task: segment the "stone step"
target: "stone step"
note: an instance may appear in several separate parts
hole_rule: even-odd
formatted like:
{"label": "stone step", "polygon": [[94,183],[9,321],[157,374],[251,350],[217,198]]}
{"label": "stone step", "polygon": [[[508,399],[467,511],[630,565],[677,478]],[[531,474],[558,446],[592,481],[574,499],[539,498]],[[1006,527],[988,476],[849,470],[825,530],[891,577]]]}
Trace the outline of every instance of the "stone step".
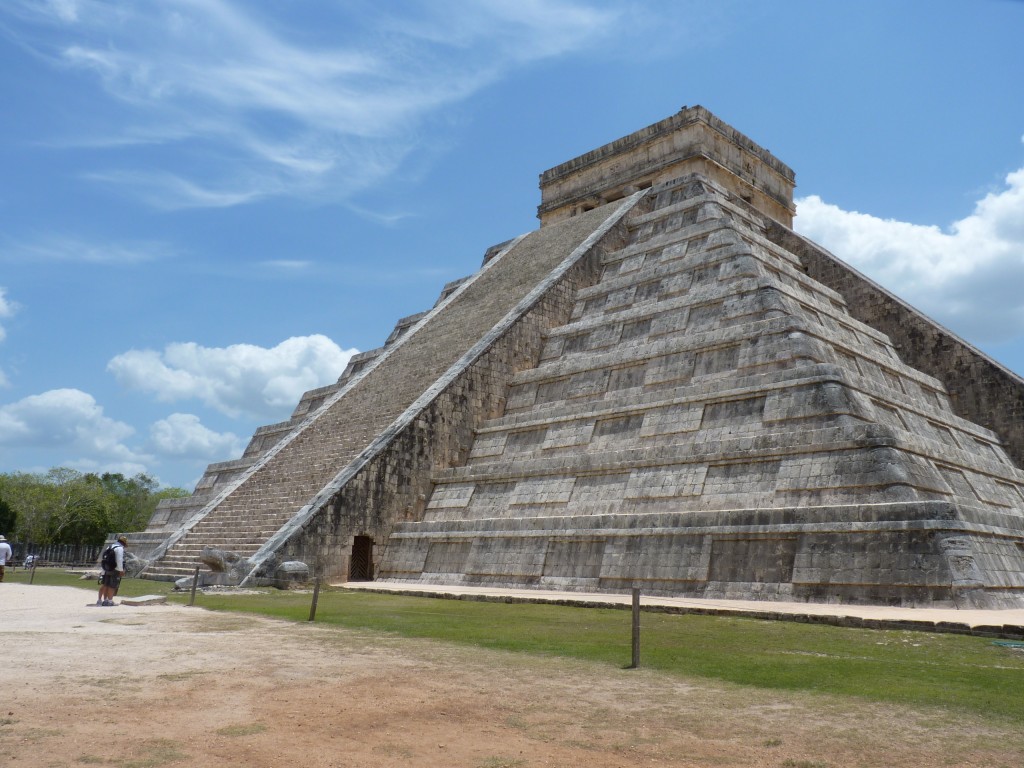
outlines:
{"label": "stone step", "polygon": [[710,202],[721,205],[722,196],[713,191],[702,189],[695,194],[673,201],[665,199],[653,199],[650,210],[643,212],[638,211],[631,219],[628,226],[631,233],[636,233],[646,226],[672,216],[678,215],[684,212]]}
{"label": "stone step", "polygon": [[280,528],[280,524],[275,524],[271,526],[262,527],[235,525],[220,522],[201,527],[197,526],[194,530],[197,534],[217,538],[217,537],[265,539],[274,534]]}
{"label": "stone step", "polygon": [[506,414],[521,413],[538,405],[582,399],[597,400],[614,396],[620,391],[648,392],[690,384],[711,387],[710,382],[732,377],[774,372],[790,365],[830,362],[832,357],[828,348],[802,332],[800,325],[787,318],[773,318],[750,325],[759,325],[763,333],[746,335],[739,338],[724,336],[719,333],[696,333],[691,337],[674,337],[613,351],[551,361],[536,369],[519,373],[509,388],[506,407]]}
{"label": "stone step", "polygon": [[[180,549],[174,548],[165,555],[165,559],[199,559],[202,555],[204,547],[190,547]],[[245,557],[249,556],[259,549],[260,544],[240,544],[232,548],[217,547],[213,548],[224,552],[233,553]]]}
{"label": "stone step", "polygon": [[554,401],[535,406],[528,411],[508,414],[485,422],[475,433],[479,436],[513,430],[519,431],[539,427],[600,418],[686,404],[700,405],[711,400],[739,399],[754,393],[808,386],[837,380],[837,368],[829,363],[817,363],[775,371],[737,376],[727,387],[711,392],[698,383],[685,383],[648,392],[631,391],[608,396],[600,400]]}
{"label": "stone step", "polygon": [[228,552],[232,552],[244,555],[252,554],[259,549],[263,542],[250,540],[223,540],[218,542],[202,541],[192,541],[182,546],[175,546],[168,553],[169,557],[183,556],[192,557],[199,557],[204,549],[208,547]]}
{"label": "stone step", "polygon": [[630,240],[621,248],[605,253],[602,258],[602,264],[607,266],[669,247],[683,239],[691,239],[698,240],[721,228],[722,222],[718,219],[706,219],[677,231],[653,237],[643,241]]}
{"label": "stone step", "polygon": [[277,527],[267,530],[271,531],[266,535],[261,535],[258,531],[234,529],[230,530],[215,530],[197,531],[193,530],[187,539],[201,539],[210,545],[214,542],[229,541],[261,541],[278,530]]}
{"label": "stone step", "polygon": [[757,277],[760,272],[737,273],[735,263],[739,262],[749,269],[760,263],[753,254],[750,244],[734,243],[714,251],[709,255],[684,256],[680,255],[667,258],[663,255],[652,259],[649,254],[645,259],[642,266],[623,273],[624,263],[619,265],[619,271],[612,271],[609,267],[605,268],[601,281],[594,285],[579,289],[577,296],[577,302],[590,302],[597,298],[613,293],[634,290],[652,281],[674,281],[675,291],[681,293],[690,290],[691,286],[723,279],[742,277]]}
{"label": "stone step", "polygon": [[489,461],[480,460],[472,464],[436,471],[433,476],[435,484],[478,482],[502,482],[509,479],[546,476],[571,476],[629,472],[630,468],[643,469],[714,463],[723,464],[733,461],[776,460],[818,453],[869,450],[885,445],[891,440],[891,433],[878,430],[874,424],[851,423],[800,432],[787,431],[730,437],[699,444],[678,442],[673,444],[617,450],[609,448],[592,452],[559,455],[556,460],[540,455],[518,456],[511,460]]}
{"label": "stone step", "polygon": [[[202,550],[190,550],[178,551],[173,550],[166,554],[164,559],[168,561],[185,560],[194,560],[198,561],[202,555]],[[248,557],[259,548],[257,547],[248,547],[234,550],[220,550],[232,553],[244,557]]]}

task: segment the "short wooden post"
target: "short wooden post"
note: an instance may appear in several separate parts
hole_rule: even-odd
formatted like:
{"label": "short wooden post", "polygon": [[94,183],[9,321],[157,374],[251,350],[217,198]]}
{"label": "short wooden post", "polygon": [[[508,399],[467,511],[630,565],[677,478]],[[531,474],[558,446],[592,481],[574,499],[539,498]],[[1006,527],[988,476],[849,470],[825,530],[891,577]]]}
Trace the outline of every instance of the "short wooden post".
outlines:
{"label": "short wooden post", "polygon": [[200,566],[196,566],[193,577],[189,603],[188,602],[189,607],[194,605],[196,591],[199,579]]}
{"label": "short wooden post", "polygon": [[314,581],[314,588],[308,621],[313,622],[315,618],[321,582],[319,577]]}
{"label": "short wooden post", "polygon": [[640,660],[640,592],[639,588],[632,588],[632,662],[629,668],[634,669],[639,668]]}

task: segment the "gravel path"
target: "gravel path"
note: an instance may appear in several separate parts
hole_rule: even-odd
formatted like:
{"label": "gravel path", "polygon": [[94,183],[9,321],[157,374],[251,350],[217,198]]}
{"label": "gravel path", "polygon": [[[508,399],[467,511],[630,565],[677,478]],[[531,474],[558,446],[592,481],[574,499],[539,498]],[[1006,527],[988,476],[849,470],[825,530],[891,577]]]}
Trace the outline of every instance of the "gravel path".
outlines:
{"label": "gravel path", "polygon": [[0,585],[0,762],[44,768],[91,765],[147,768],[302,767],[530,768],[556,766],[603,768],[690,766],[886,766],[890,768],[1024,765],[1024,737],[1017,723],[1002,725],[939,709],[923,711],[804,692],[771,691],[557,658],[528,656],[427,641],[171,605],[94,607],[94,591],[4,583]]}

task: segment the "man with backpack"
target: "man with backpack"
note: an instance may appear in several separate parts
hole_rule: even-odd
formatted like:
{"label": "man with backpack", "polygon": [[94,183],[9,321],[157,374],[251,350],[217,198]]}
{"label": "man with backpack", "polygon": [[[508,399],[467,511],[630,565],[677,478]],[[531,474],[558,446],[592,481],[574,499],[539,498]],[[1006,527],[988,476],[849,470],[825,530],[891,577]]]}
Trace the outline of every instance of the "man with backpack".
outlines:
{"label": "man with backpack", "polygon": [[105,550],[101,558],[101,565],[103,572],[100,581],[99,595],[96,604],[98,606],[114,606],[113,598],[117,593],[121,579],[125,573],[125,547],[127,543],[127,539],[123,534],[118,536],[116,542]]}

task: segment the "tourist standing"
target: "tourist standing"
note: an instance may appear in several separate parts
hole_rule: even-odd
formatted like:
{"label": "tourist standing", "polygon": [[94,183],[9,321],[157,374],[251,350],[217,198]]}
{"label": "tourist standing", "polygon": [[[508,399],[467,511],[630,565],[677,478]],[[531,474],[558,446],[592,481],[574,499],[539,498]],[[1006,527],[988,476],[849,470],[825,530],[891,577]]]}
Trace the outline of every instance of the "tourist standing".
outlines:
{"label": "tourist standing", "polygon": [[5,536],[0,535],[0,581],[3,581],[6,563],[13,560],[13,551]]}
{"label": "tourist standing", "polygon": [[97,606],[114,606],[113,597],[117,594],[121,579],[125,573],[125,547],[128,541],[124,535],[120,535],[114,544],[105,551],[101,560],[103,571],[101,578]]}

